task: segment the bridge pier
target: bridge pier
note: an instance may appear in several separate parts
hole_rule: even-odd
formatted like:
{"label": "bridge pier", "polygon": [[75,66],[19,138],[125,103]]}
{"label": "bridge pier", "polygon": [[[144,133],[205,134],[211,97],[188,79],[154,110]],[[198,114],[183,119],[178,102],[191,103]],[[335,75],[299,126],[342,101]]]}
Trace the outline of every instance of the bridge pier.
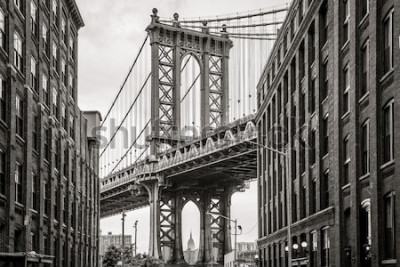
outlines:
{"label": "bridge pier", "polygon": [[148,192],[150,208],[150,222],[149,251],[148,256],[156,258],[160,258],[161,254],[160,237],[160,201],[159,196],[160,188],[158,179],[146,181],[141,183],[145,188]]}

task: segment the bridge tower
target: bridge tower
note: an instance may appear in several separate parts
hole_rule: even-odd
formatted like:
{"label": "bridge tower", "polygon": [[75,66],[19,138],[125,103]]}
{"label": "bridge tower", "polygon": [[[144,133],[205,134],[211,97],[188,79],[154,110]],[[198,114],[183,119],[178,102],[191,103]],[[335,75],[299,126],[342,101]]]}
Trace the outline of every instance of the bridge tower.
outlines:
{"label": "bridge tower", "polygon": [[[199,135],[204,137],[209,130],[225,125],[229,122],[228,113],[228,103],[229,95],[228,80],[229,52],[233,44],[223,27],[220,35],[210,34],[205,22],[201,31],[182,28],[178,19],[178,14],[174,14],[174,22],[170,25],[161,23],[155,8],[151,17],[151,24],[146,28],[150,38],[151,52],[151,134],[148,138],[150,142],[150,151],[149,164],[158,162],[158,156],[160,152],[160,145],[168,144],[176,147],[183,140],[187,140],[180,129],[182,114],[186,111],[181,109],[181,72],[184,57],[190,55],[196,60],[200,68],[200,131]],[[182,210],[187,201],[193,201],[200,210],[200,238],[198,262],[204,264],[214,263],[222,264],[224,254],[232,250],[229,222],[219,215],[230,217],[230,202],[231,196],[237,187],[230,185],[226,185],[210,187],[192,187],[187,185],[169,190],[165,190],[168,186],[163,177],[157,175],[139,183],[148,192],[150,207],[150,242],[149,255],[174,263],[183,263],[182,228]]]}
{"label": "bridge tower", "polygon": [[199,31],[181,28],[178,14],[174,14],[174,22],[170,25],[161,23],[157,14],[157,9],[153,9],[151,24],[146,28],[150,37],[151,53],[151,67],[152,71],[151,78],[152,87],[151,92],[151,120],[152,124],[151,143],[151,154],[156,156],[160,143],[170,143],[182,141],[181,117],[185,111],[181,109],[181,71],[184,66],[183,59],[190,54],[197,62],[200,68],[200,107],[200,124],[201,136],[209,130],[224,125],[229,122],[228,113],[229,87],[228,68],[229,64],[229,51],[233,45],[227,34],[226,29],[222,29],[220,36],[210,34],[206,25]]}

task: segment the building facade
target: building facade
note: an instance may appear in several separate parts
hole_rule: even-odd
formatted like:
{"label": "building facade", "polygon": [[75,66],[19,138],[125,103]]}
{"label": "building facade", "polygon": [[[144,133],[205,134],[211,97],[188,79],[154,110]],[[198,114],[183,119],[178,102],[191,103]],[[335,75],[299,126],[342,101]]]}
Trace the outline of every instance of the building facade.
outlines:
{"label": "building facade", "polygon": [[[258,86],[258,101],[259,111],[256,119],[259,131],[258,177],[259,187],[259,238],[258,242],[260,266],[289,266],[288,255],[289,248],[293,257],[290,266],[400,266],[400,205],[395,204],[396,195],[400,194],[400,54],[399,45],[400,25],[400,2],[395,0],[342,0],[338,1],[294,0],[278,34],[277,39]],[[269,149],[269,147],[285,152],[284,156]],[[291,231],[291,239],[287,239],[289,226]]]}
{"label": "building facade", "polygon": [[98,259],[99,199],[98,164],[98,141],[91,133],[91,129],[100,123],[100,115],[96,112],[81,112],[77,105],[77,63],[78,30],[84,25],[77,6],[74,0],[0,0],[0,208],[0,266],[26,266],[25,259],[29,266],[97,266]]}
{"label": "building facade", "polygon": [[[110,232],[109,231],[108,235],[102,235],[100,236],[100,240],[99,253],[100,257],[103,257],[107,250],[110,246],[114,246],[117,248],[122,248],[122,243],[123,245],[122,239],[122,235],[114,235]],[[125,248],[131,248],[132,250],[133,245],[132,240],[132,236],[130,235],[125,235],[124,238]]]}

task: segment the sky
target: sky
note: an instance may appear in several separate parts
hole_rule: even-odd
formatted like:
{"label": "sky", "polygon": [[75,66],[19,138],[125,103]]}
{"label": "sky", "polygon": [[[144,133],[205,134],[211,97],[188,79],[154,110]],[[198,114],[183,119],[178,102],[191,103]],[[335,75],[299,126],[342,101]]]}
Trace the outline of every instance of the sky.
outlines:
{"label": "sky", "polygon": [[[284,5],[288,0],[170,0],[148,0],[144,1],[132,0],[76,0],[86,26],[80,30],[78,47],[79,63],[78,67],[79,105],[82,110],[98,110],[104,115],[121,85],[145,37],[145,28],[150,22],[151,9],[155,7],[159,10],[159,17],[171,17],[173,13],[177,12],[181,18],[192,17],[200,17],[244,12],[264,8]],[[232,218],[236,218],[243,229],[243,234],[238,237],[238,241],[255,241],[257,237],[257,184],[253,182],[249,190],[243,193],[234,193],[232,200]],[[134,234],[134,222],[138,219],[138,252],[148,252],[149,233],[149,208],[145,208],[127,213],[125,231],[129,236]],[[185,249],[191,230],[197,248],[199,241],[199,213],[193,203],[188,203],[185,207],[182,214],[183,222],[183,245]],[[110,232],[114,234],[121,234],[121,216],[116,216],[101,220],[100,225],[103,234]]]}

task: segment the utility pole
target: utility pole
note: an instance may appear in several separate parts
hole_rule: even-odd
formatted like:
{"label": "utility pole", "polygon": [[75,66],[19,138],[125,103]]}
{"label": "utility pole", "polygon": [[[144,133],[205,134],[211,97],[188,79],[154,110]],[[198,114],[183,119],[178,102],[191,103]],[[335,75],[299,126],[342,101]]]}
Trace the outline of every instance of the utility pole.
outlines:
{"label": "utility pole", "polygon": [[137,249],[137,228],[138,220],[136,220],[134,226],[135,230],[134,241],[135,239],[134,243],[135,241],[134,246],[134,254],[136,257]]}
{"label": "utility pole", "polygon": [[234,222],[235,231],[234,232],[234,247],[235,245],[234,252],[234,266],[236,267],[237,265],[237,219],[235,219]]}
{"label": "utility pole", "polygon": [[121,259],[122,265],[120,266],[124,267],[124,259],[125,243],[125,219],[126,215],[124,211],[122,213],[122,240]]}

